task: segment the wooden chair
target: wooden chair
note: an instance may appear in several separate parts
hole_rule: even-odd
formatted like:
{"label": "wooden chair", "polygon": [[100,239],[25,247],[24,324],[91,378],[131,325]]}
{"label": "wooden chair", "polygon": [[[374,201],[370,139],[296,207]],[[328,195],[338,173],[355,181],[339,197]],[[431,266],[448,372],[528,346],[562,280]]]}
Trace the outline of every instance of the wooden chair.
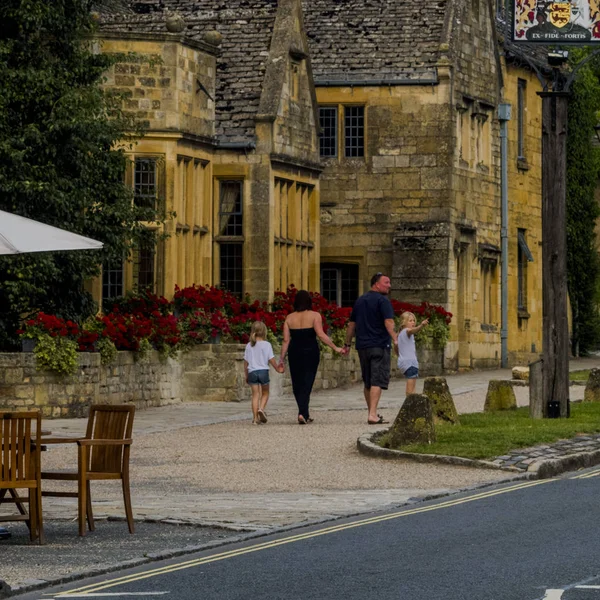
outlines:
{"label": "wooden chair", "polygon": [[[31,541],[37,539],[40,544],[45,543],[43,527],[41,489],[41,445],[39,441],[41,436],[41,414],[37,411],[29,412],[0,412],[0,505],[7,503],[15,503],[20,515],[0,515],[0,522],[25,521],[29,528]],[[27,496],[21,496],[16,492],[21,489],[27,489]],[[29,515],[24,508],[24,504],[29,504]],[[10,498],[6,497],[9,492]]]}
{"label": "wooden chair", "polygon": [[61,497],[78,497],[78,507],[79,536],[86,536],[86,516],[90,532],[95,530],[89,481],[98,480],[120,479],[122,484],[126,517],[130,533],[134,534],[134,526],[130,495],[129,469],[130,447],[132,443],[132,431],[135,405],[91,405],[85,438],[48,438],[43,440],[43,444],[77,443],[78,449],[78,471],[60,472],[41,471],[42,480],[78,481],[78,492],[57,492],[42,490],[42,496]]}

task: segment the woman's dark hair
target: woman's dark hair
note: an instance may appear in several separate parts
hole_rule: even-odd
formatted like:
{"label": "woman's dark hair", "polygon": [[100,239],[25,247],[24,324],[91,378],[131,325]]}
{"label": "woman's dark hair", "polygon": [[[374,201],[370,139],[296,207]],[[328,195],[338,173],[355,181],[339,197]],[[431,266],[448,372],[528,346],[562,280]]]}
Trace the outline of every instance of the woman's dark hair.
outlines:
{"label": "woman's dark hair", "polygon": [[304,290],[299,290],[296,295],[294,302],[294,311],[300,312],[312,309],[312,299],[308,291]]}

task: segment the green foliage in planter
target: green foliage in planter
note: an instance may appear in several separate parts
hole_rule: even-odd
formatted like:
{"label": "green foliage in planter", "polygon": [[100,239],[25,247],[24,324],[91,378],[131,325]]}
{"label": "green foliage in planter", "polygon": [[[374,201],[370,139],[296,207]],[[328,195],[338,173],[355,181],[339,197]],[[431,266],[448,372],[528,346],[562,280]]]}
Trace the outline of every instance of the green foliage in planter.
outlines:
{"label": "green foliage in planter", "polygon": [[[594,58],[590,63],[581,68],[573,85],[573,95],[569,98],[568,115],[567,161],[567,213],[566,217],[568,286],[572,312],[573,333],[572,340],[572,350],[574,354],[584,353],[597,347],[600,340],[600,262],[596,248],[596,222],[600,212],[595,196],[600,169],[599,150],[593,146],[594,127],[598,122],[600,107],[600,62]],[[590,51],[585,49],[574,49],[570,54],[574,64],[580,62]]]}
{"label": "green foliage in planter", "polygon": [[134,355],[134,361],[141,363],[145,363],[149,361],[149,355],[152,349],[152,346],[150,342],[146,337],[140,340],[138,349]]}
{"label": "green foliage in planter", "polygon": [[153,244],[156,234],[142,225],[142,221],[159,222],[163,219],[162,210],[137,207],[123,177],[128,161],[126,152],[142,132],[142,127],[133,114],[123,109],[123,94],[102,88],[107,70],[123,57],[95,52],[90,37],[96,27],[89,0],[7,0],[0,3],[0,91],[0,209],[19,214],[102,241],[105,247],[99,251],[39,253],[0,257],[0,349],[15,349],[18,341],[16,334],[21,317],[39,311],[79,321],[97,311],[91,297],[84,289],[84,281],[99,275],[101,263],[120,262],[142,243]]}
{"label": "green foliage in planter", "polygon": [[37,366],[38,370],[46,370],[55,372],[61,375],[71,375],[77,372],[78,366],[78,347],[76,342],[64,337],[53,337],[47,334],[39,335],[34,351],[37,361]]}
{"label": "green foliage in planter", "polygon": [[[429,324],[415,334],[415,340],[417,347],[424,347],[430,349],[443,349],[446,345],[450,336],[450,329],[446,319],[436,314],[431,314],[429,317]],[[398,315],[395,319],[396,330],[401,332],[402,322]],[[417,324],[421,323],[423,319],[417,317]]]}
{"label": "green foliage in planter", "polygon": [[113,363],[117,356],[117,350],[115,345],[110,339],[105,337],[100,337],[96,343],[96,349],[100,353],[101,359],[101,364],[106,365]]}

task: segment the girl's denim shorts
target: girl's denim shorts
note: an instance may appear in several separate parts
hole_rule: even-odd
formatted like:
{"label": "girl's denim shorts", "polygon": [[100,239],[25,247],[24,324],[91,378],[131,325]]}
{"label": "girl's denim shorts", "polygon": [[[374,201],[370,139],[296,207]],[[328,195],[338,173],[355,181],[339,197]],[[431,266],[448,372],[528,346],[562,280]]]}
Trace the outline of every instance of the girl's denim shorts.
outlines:
{"label": "girl's denim shorts", "polygon": [[419,369],[416,367],[409,367],[404,373],[405,378],[410,379],[414,379],[418,378],[419,373]]}
{"label": "girl's denim shorts", "polygon": [[253,371],[248,374],[248,384],[253,385],[259,384],[260,385],[268,385],[270,382],[269,374],[269,370],[268,369],[264,370],[259,370]]}

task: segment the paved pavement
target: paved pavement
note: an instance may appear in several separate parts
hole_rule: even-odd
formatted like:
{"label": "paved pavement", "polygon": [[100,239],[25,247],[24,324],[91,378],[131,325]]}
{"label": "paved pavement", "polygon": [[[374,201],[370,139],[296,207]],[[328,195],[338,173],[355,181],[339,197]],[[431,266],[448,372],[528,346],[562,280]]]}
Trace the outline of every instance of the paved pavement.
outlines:
{"label": "paved pavement", "polygon": [[[325,390],[312,395],[311,409],[319,427],[308,433],[295,425],[295,404],[292,398],[273,400],[268,409],[270,423],[256,428],[248,427],[249,403],[189,403],[137,411],[134,427],[134,449],[132,463],[134,487],[133,501],[136,518],[155,521],[161,520],[227,527],[236,530],[268,530],[297,523],[385,508],[405,502],[412,498],[445,493],[468,486],[495,481],[509,475],[448,467],[452,475],[429,479],[425,466],[406,465],[392,482],[373,475],[378,467],[368,458],[354,464],[356,433],[365,433],[365,405],[360,384],[346,389]],[[459,412],[481,411],[490,379],[510,379],[511,371],[507,369],[461,373],[447,376],[447,380]],[[335,448],[322,443],[324,437],[332,446],[342,444],[344,449],[337,463],[331,465],[313,453],[304,475],[296,482],[294,453],[304,455],[306,443],[326,454],[334,454]],[[397,379],[384,394],[380,406],[387,419],[393,419],[403,402],[405,382]],[[120,518],[123,512],[119,493],[105,494],[94,494],[98,517]],[[86,419],[55,419],[50,425],[55,436],[81,435],[85,428]],[[72,517],[75,502],[69,499],[47,499],[46,519]],[[68,448],[52,447],[43,460],[54,467],[69,463]],[[332,483],[332,470],[343,471],[347,463],[350,477],[355,473],[360,481]],[[572,360],[569,368],[575,370],[600,365],[600,358]],[[174,439],[187,440],[185,452],[168,453],[163,446],[172,445]],[[520,405],[528,404],[528,387],[514,388]],[[173,481],[173,489],[166,490],[175,471],[189,486]],[[571,398],[577,399],[583,396],[583,387],[572,387]],[[260,454],[260,458],[251,458],[253,446]],[[224,446],[223,441],[231,434],[235,437]],[[214,453],[210,466],[204,459]]]}
{"label": "paved pavement", "polygon": [[[381,461],[358,454],[355,440],[369,430],[361,385],[343,389],[326,390],[313,394],[310,407],[316,423],[301,427],[297,425],[294,399],[274,399],[268,407],[269,423],[252,427],[249,403],[189,403],[137,411],[134,426],[134,445],[132,449],[132,498],[135,517],[139,521],[222,528],[236,532],[264,532],[343,516],[391,508],[412,501],[506,480],[511,475],[501,471],[399,461]],[[66,568],[51,534],[44,549],[28,546],[22,523],[13,525],[13,539],[43,559],[35,565],[35,573],[26,572],[27,560],[0,559],[0,577],[12,586],[32,576],[45,579],[63,574]],[[459,413],[482,410],[488,384],[491,379],[510,379],[510,369],[472,372],[446,376]],[[80,570],[95,564],[93,540],[102,536],[103,519],[120,519],[124,516],[119,484],[112,482],[102,482],[91,487],[96,517],[101,521],[82,547]],[[45,522],[69,522],[76,537],[76,504],[71,498],[48,498],[44,500]],[[392,421],[404,400],[405,381],[393,381],[379,404],[383,416]],[[54,469],[75,464],[76,458],[70,445],[57,445],[44,454],[44,467]],[[47,424],[55,437],[83,435],[87,419],[55,419]],[[571,371],[600,366],[600,358],[572,360]],[[528,387],[514,388],[520,406],[528,403]],[[571,387],[572,400],[583,397],[583,386]],[[10,578],[4,574],[10,567]],[[127,536],[125,523],[122,535]]]}

